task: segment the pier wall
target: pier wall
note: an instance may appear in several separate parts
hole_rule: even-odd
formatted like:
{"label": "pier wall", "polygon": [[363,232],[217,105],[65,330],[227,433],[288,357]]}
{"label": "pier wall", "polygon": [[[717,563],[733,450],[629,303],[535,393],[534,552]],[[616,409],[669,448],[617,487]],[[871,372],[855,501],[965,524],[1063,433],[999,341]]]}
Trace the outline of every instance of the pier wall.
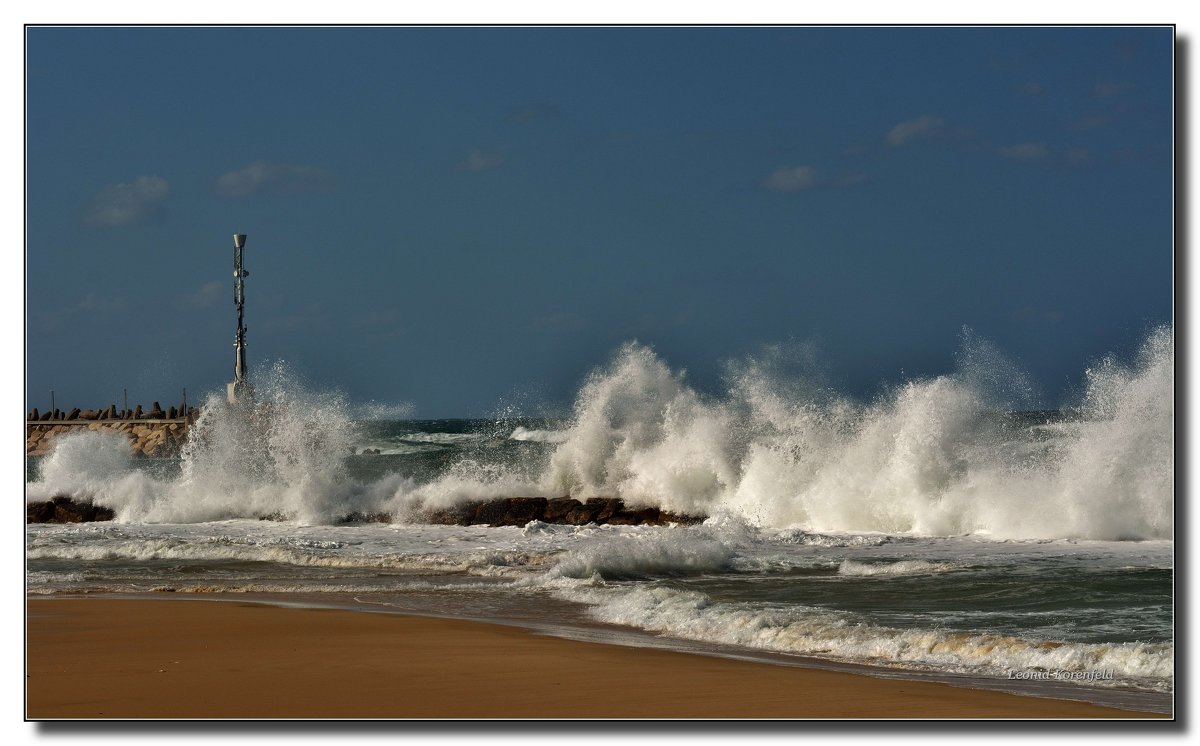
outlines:
{"label": "pier wall", "polygon": [[87,430],[117,433],[129,438],[135,455],[145,457],[168,457],[177,455],[181,446],[186,440],[189,427],[199,414],[199,408],[182,405],[164,410],[155,401],[149,410],[144,410],[140,404],[133,410],[117,410],[114,404],[104,410],[83,410],[76,408],[66,412],[55,410],[42,413],[35,408],[26,415],[26,456],[45,456],[52,450],[56,439],[66,434]]}

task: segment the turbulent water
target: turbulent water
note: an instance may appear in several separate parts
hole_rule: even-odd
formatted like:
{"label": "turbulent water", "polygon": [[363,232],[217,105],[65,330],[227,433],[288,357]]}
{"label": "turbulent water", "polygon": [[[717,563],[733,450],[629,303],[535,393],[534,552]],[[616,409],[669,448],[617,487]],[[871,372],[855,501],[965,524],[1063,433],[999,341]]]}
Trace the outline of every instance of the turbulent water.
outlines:
{"label": "turbulent water", "polygon": [[[281,366],[256,380],[261,404],[254,412],[230,410],[214,396],[193,428],[181,459],[133,459],[123,439],[90,431],[62,439],[53,454],[29,464],[28,500],[69,493],[111,507],[114,523],[27,527],[29,593],[190,591],[299,594],[410,611],[632,629],[725,651],[750,650],[1000,682],[1037,672],[1084,678],[1081,691],[1173,691],[1174,341],[1170,328],[1153,331],[1134,360],[1105,359],[1084,372],[1080,399],[1054,411],[1029,411],[1035,388],[988,343],[966,334],[956,373],[899,384],[868,402],[836,393],[777,351],[729,366],[725,394],[704,396],[646,346],[628,345],[583,384],[569,418],[428,421],[359,419],[360,411],[337,395],[305,390]],[[609,496],[711,518],[698,527],[528,526],[521,528],[427,526],[415,522],[420,511],[478,497]],[[341,524],[353,513],[388,513],[392,524]]]}

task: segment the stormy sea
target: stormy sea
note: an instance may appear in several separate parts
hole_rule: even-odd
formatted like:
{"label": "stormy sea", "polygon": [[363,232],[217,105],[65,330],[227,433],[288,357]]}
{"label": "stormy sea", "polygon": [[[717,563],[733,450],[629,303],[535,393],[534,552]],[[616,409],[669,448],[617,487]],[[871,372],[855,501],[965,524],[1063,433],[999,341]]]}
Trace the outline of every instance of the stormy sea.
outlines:
{"label": "stormy sea", "polygon": [[[722,392],[701,392],[650,348],[630,342],[588,377],[565,416],[413,420],[302,384],[283,364],[256,374],[256,408],[230,408],[219,393],[210,397],[178,458],[135,458],[124,437],[87,431],[61,438],[51,454],[27,461],[26,500],[65,495],[112,509],[111,522],[26,525],[26,591],[31,596],[190,594],[495,621],[573,638],[639,645],[1083,700],[1149,711],[1171,712],[1174,693],[1174,337],[1171,328],[1152,330],[1135,356],[1106,358],[1081,371],[1077,396],[1053,409],[1032,407],[1027,378],[987,342],[966,340],[954,373],[899,382],[866,399],[841,393],[768,353],[728,364]],[[468,503],[513,496],[620,497],[629,508],[648,506],[701,520],[660,525],[565,524],[533,520],[521,526],[433,525],[422,517]]]}

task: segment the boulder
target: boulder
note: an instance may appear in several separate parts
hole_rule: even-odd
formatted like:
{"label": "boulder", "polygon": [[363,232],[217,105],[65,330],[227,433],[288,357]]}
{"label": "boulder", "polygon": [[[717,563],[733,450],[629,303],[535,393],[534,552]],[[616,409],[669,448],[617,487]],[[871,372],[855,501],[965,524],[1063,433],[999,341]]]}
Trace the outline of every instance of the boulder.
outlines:
{"label": "boulder", "polygon": [[476,505],[470,503],[427,511],[422,516],[428,523],[440,525],[458,525],[462,526],[471,525],[474,520]]}
{"label": "boulder", "polygon": [[340,520],[339,523],[343,524],[352,523],[391,523],[391,515],[387,513],[366,513],[355,511]]}
{"label": "boulder", "polygon": [[464,525],[487,524],[493,526],[523,526],[532,521],[580,526],[590,523],[620,525],[665,525],[669,523],[688,525],[702,522],[704,517],[672,514],[653,507],[627,509],[620,498],[591,498],[583,503],[569,497],[548,499],[540,497],[513,497],[463,503],[455,506],[419,512],[414,518],[431,524],[452,525]]}
{"label": "boulder", "polygon": [[581,526],[590,523],[595,523],[601,509],[600,505],[589,502],[578,506],[572,509],[565,518],[564,523],[575,526]]}
{"label": "boulder", "polygon": [[532,521],[539,520],[543,517],[547,501],[544,497],[514,497],[488,501],[482,504],[476,512],[474,519],[474,523],[484,523],[494,526],[523,526]]}
{"label": "boulder", "polygon": [[95,505],[90,501],[78,501],[66,496],[55,496],[50,501],[27,503],[27,523],[74,523],[113,520],[114,514],[111,509]]}
{"label": "boulder", "polygon": [[167,411],[167,416],[166,414],[167,419],[176,419],[177,413],[175,406],[170,406]]}
{"label": "boulder", "polygon": [[34,407],[31,411],[28,418],[31,421],[38,421],[40,416],[38,408]]}
{"label": "boulder", "polygon": [[658,525],[660,512],[658,508],[650,507],[634,510],[623,509],[615,513],[608,519],[607,523],[611,525]]}
{"label": "boulder", "polygon": [[53,415],[53,412],[49,411],[44,412],[39,419],[39,421],[50,421]]}
{"label": "boulder", "polygon": [[586,505],[599,505],[600,508],[594,519],[596,523],[607,523],[611,517],[623,509],[623,502],[620,498],[599,497],[587,498]]}
{"label": "boulder", "polygon": [[74,408],[68,412],[65,418],[67,420],[74,420],[80,417],[82,413],[79,408]]}
{"label": "boulder", "polygon": [[571,511],[581,505],[579,501],[569,497],[560,497],[548,500],[546,506],[543,517],[540,519],[547,523],[565,523],[567,517]]}
{"label": "boulder", "polygon": [[133,415],[133,419],[143,419],[143,412],[142,408],[139,403],[135,408]]}
{"label": "boulder", "polygon": [[666,511],[660,511],[657,523],[657,525],[667,525],[672,523],[682,525],[694,525],[705,522],[706,516],[670,513]]}

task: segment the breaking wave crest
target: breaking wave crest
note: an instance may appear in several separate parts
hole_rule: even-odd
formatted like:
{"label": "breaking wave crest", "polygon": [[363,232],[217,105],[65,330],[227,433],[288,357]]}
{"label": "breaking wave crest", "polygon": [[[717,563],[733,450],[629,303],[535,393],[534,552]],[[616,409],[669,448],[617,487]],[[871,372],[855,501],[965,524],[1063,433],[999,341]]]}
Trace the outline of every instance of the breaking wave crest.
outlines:
{"label": "breaking wave crest", "polygon": [[1169,643],[1060,643],[1029,640],[1009,635],[963,633],[932,629],[902,629],[865,624],[849,615],[823,609],[763,604],[730,604],[719,602],[702,593],[659,585],[616,591],[602,587],[578,585],[560,587],[559,596],[591,604],[589,613],[599,621],[635,627],[678,638],[810,656],[913,669],[942,670],[1001,677],[1012,671],[1051,670],[1074,672],[1111,670],[1122,686],[1134,683],[1142,688],[1169,692],[1173,675],[1173,645]]}
{"label": "breaking wave crest", "polygon": [[866,405],[803,380],[781,376],[777,358],[752,359],[732,371],[727,396],[716,401],[701,396],[645,346],[628,344],[610,367],[593,375],[578,396],[570,436],[552,455],[544,483],[548,491],[583,495],[618,494],[633,503],[649,503],[682,512],[730,513],[761,526],[797,526],[819,531],[869,531],[942,535],[985,532],[1001,537],[1166,538],[1172,533],[1174,385],[1173,331],[1163,328],[1152,333],[1132,366],[1108,358],[1086,372],[1086,394],[1067,425],[1053,434],[1014,425],[1002,415],[1029,398],[1033,387],[987,343],[966,334],[958,373],[908,382]]}
{"label": "breaking wave crest", "polygon": [[580,388],[568,426],[556,431],[514,430],[502,441],[533,440],[546,445],[530,462],[492,461],[467,452],[430,479],[391,473],[362,484],[349,477],[344,464],[355,430],[342,396],[305,389],[278,366],[256,384],[266,406],[249,416],[212,397],[189,434],[178,478],[161,478],[135,468],[122,438],[89,432],[62,438],[27,491],[31,500],[62,494],[88,497],[114,510],[118,521],[187,523],[274,514],[307,524],[331,523],[351,513],[388,512],[400,521],[418,509],[445,507],[464,500],[516,495],[620,496],[633,506],[652,505],[677,512],[730,516],[757,526],[825,532],[944,535],[983,533],[999,538],[1167,539],[1173,531],[1174,338],[1170,327],[1153,331],[1132,364],[1108,358],[1086,371],[1082,400],[1063,421],[1022,423],[1006,413],[1029,406],[1034,387],[990,345],[967,332],[956,373],[904,382],[869,403],[839,395],[809,378],[788,374],[779,350],[731,365],[724,396],[704,396],[646,346],[630,343]]}

